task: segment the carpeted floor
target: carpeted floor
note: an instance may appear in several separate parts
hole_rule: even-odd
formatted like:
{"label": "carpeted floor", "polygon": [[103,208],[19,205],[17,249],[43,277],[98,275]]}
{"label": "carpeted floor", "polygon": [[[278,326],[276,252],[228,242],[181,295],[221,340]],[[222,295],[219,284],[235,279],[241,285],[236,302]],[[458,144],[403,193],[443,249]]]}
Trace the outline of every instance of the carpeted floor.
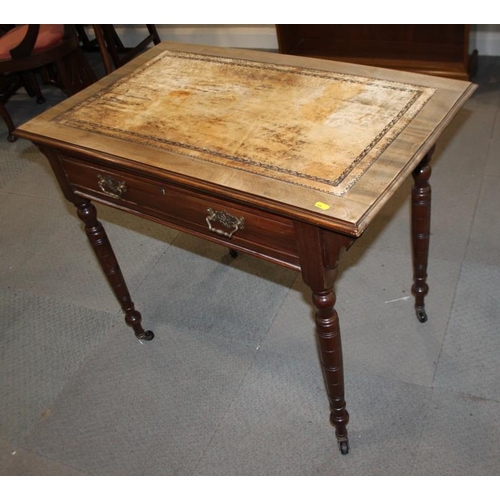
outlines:
{"label": "carpeted floor", "polygon": [[[62,197],[45,158],[28,141],[6,142],[7,128],[0,121],[0,475],[499,475],[500,467],[500,218],[500,58],[482,58],[476,78],[479,88],[445,133],[434,156],[432,234],[429,272],[428,323],[417,323],[410,298],[409,180],[345,257],[337,284],[338,304],[343,337],[351,453],[342,457],[337,449],[316,349],[309,293],[298,274],[244,255],[231,259],[225,249],[104,207],[97,210],[110,236],[145,327],[157,333],[153,343],[136,341],[103,277],[72,207]],[[39,105],[21,93],[7,104],[17,124],[63,99],[57,90],[46,90],[47,104]]]}

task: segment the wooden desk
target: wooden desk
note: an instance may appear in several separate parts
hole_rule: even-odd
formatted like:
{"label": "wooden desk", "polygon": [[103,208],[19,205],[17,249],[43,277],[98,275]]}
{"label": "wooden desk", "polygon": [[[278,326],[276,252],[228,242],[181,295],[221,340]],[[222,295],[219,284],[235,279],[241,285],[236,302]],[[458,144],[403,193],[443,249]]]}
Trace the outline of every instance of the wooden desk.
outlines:
{"label": "wooden desk", "polygon": [[125,314],[125,320],[139,339],[153,339],[153,332],[144,330],[111,247],[91,199],[296,270],[311,289],[316,312],[318,342],[337,439],[343,455],[349,451],[340,332],[333,289],[340,255],[353,244],[406,177],[413,174],[412,217],[415,304],[418,320],[425,321],[426,274],[430,224],[430,157],[436,139],[475,89],[470,83],[355,65],[261,52],[162,43],[102,80],[19,128],[16,135],[33,141],[48,158],[65,197],[75,205],[94,251]]}

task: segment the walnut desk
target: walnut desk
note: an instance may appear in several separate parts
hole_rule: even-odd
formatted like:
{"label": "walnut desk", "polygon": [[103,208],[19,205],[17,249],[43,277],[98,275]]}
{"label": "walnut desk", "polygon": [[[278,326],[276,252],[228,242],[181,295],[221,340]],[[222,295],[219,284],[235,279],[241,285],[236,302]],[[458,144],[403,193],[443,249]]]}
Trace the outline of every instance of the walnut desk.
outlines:
{"label": "walnut desk", "polygon": [[424,306],[430,218],[430,158],[435,141],[476,87],[465,82],[349,64],[270,53],[168,43],[161,43],[107,77],[20,127],[16,135],[33,141],[49,160],[65,197],[74,204],[105,274],[125,314],[125,320],[139,338],[151,340],[154,333],[144,330],[109,242],[91,201],[96,201],[227,246],[233,252],[245,252],[301,272],[304,281],[312,290],[320,355],[338,444],[343,455],[349,451],[340,332],[333,288],[340,255],[352,245],[407,176],[413,175],[412,214],[415,307],[419,321],[427,320]]}

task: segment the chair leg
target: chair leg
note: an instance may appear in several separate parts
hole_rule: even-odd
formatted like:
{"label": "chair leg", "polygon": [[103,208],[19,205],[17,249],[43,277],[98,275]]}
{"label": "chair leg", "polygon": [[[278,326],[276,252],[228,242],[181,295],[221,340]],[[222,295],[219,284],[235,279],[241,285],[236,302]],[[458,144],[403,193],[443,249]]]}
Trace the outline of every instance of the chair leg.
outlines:
{"label": "chair leg", "polygon": [[156,25],[152,24],[148,24],[146,25],[150,34],[155,45],[159,44],[161,41],[158,32],[157,33]]}
{"label": "chair leg", "polygon": [[104,32],[101,25],[93,25],[94,32],[98,43],[99,49],[103,62],[105,69],[106,75],[109,75],[113,70],[113,65],[110,54],[107,47]]}
{"label": "chair leg", "polygon": [[14,124],[10,116],[3,103],[0,102],[0,115],[5,122],[7,126],[8,130],[8,134],[7,138],[9,142],[15,142],[17,138],[13,135],[15,128]]}
{"label": "chair leg", "polygon": [[24,86],[30,97],[36,96],[36,100],[39,105],[45,102],[45,98],[43,96],[38,82],[34,73],[30,71],[27,71],[22,73],[22,79]]}
{"label": "chair leg", "polygon": [[154,24],[147,24],[148,36],[145,38],[134,47],[126,47],[121,40],[113,25],[93,25],[94,32],[96,36],[106,72],[106,74],[110,74],[113,70],[122,66],[131,60],[144,50],[152,41],[155,45],[160,44],[161,40]]}
{"label": "chair leg", "polygon": [[119,52],[126,52],[126,49],[113,26],[114,25],[100,25],[103,35],[105,41],[105,45],[113,62],[115,68],[121,67],[120,57]]}

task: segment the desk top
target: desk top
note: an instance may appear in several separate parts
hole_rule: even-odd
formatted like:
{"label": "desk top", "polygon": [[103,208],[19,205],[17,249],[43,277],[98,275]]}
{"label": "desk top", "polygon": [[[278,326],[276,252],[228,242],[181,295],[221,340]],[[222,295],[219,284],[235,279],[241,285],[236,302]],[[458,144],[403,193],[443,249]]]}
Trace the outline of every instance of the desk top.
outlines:
{"label": "desk top", "polygon": [[354,235],[360,235],[371,219],[421,159],[476,87],[469,83],[377,68],[263,52],[167,43],[162,43],[87,89],[20,127],[16,134],[39,143],[85,153],[93,158],[104,158],[145,165],[198,188],[202,187],[287,215],[294,214],[313,222]]}

